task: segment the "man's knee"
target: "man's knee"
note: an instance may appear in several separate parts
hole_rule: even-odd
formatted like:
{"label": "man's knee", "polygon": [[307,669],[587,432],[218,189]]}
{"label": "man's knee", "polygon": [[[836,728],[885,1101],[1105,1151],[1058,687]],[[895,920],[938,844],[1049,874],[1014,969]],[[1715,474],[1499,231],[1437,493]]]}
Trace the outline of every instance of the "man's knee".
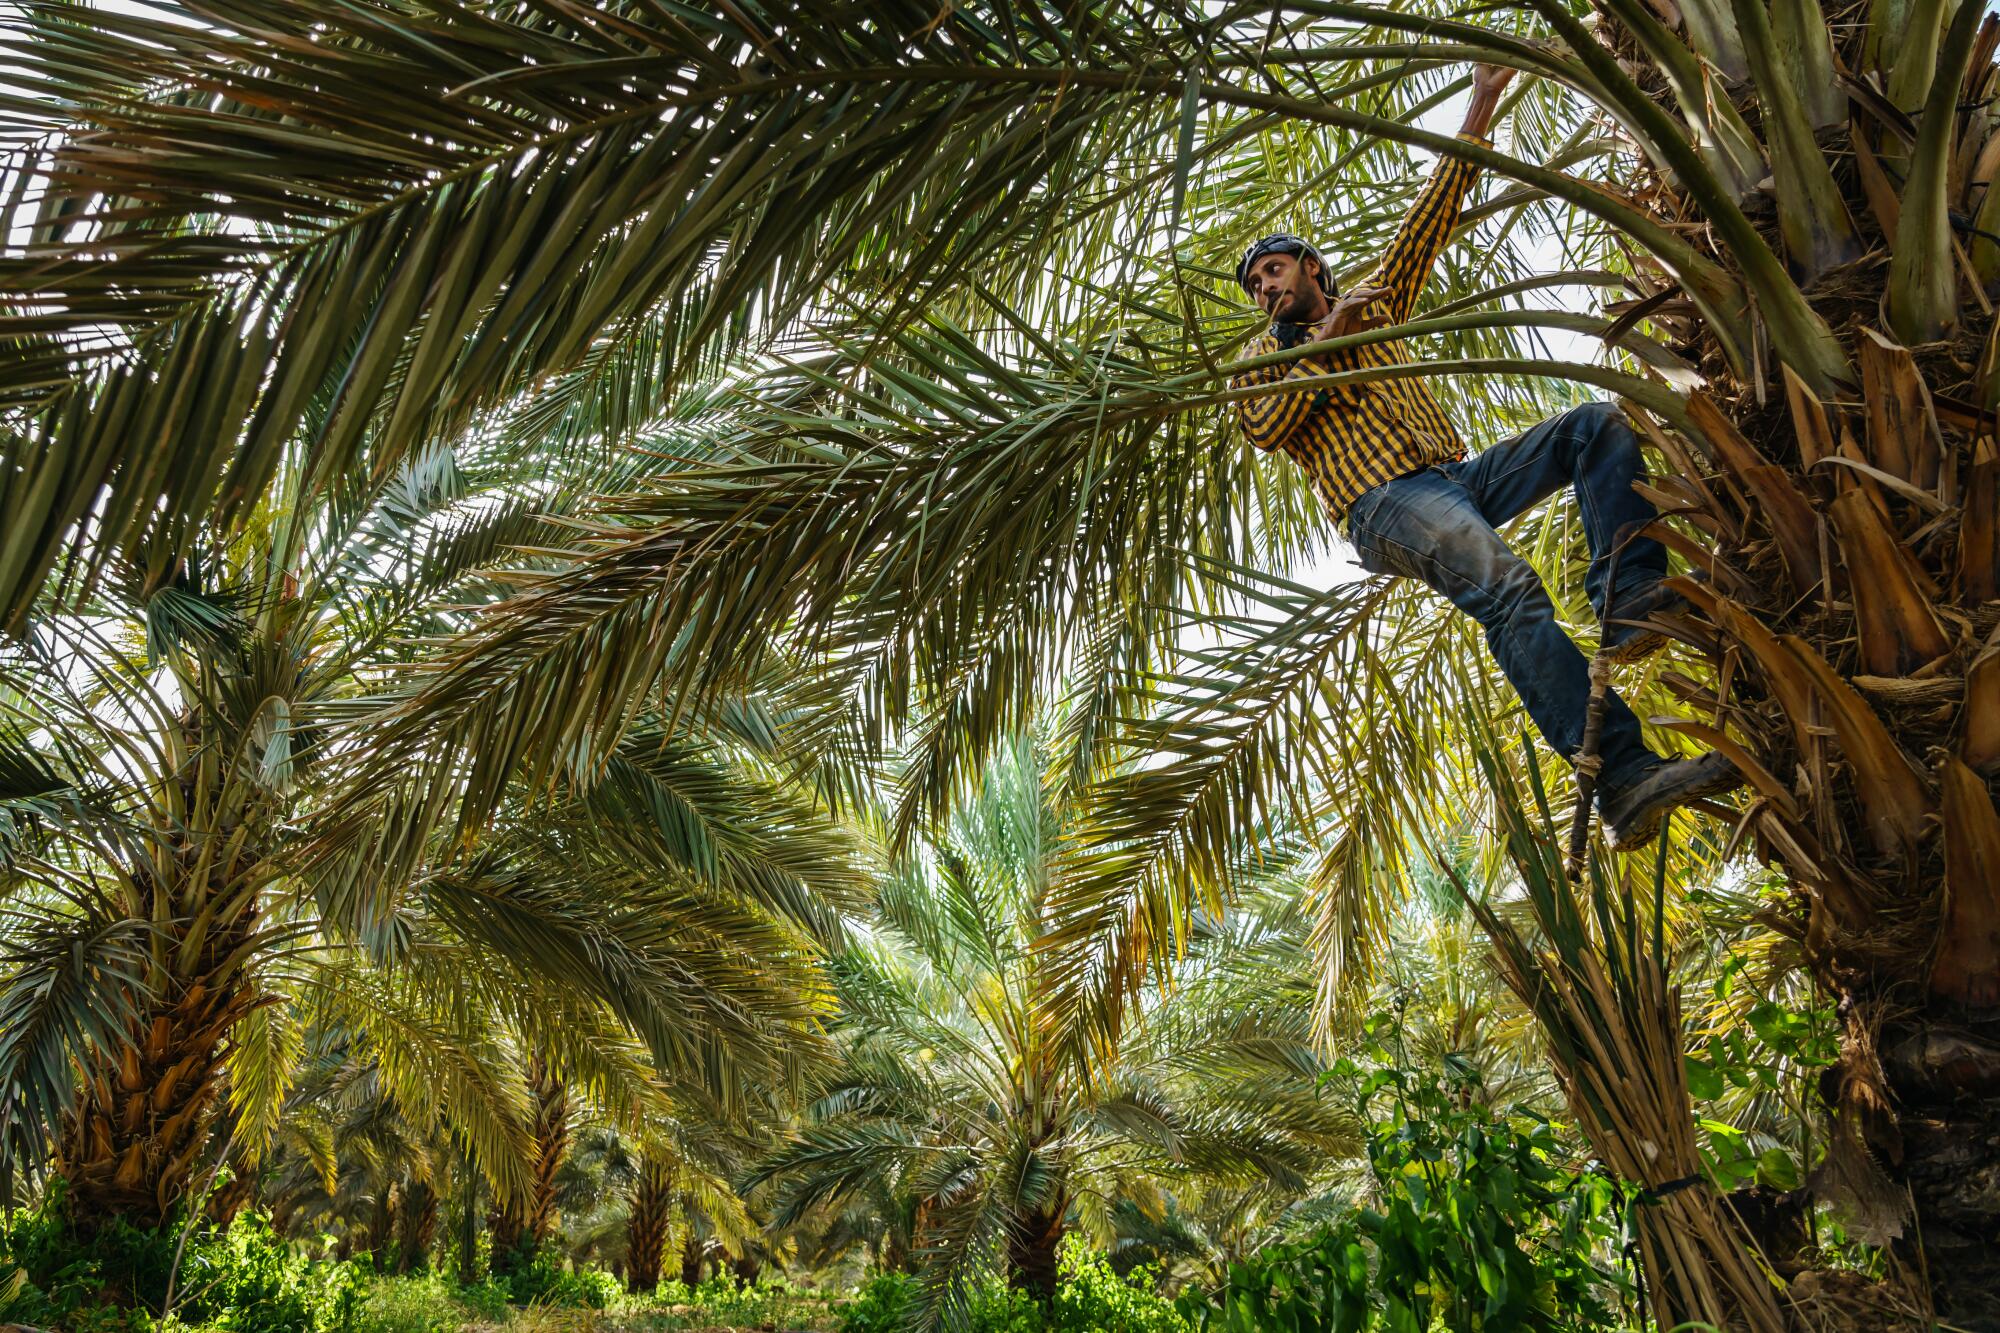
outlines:
{"label": "man's knee", "polygon": [[1529,563],[1517,555],[1499,569],[1493,590],[1495,597],[1512,617],[1547,600],[1547,594],[1540,577]]}
{"label": "man's knee", "polygon": [[1529,618],[1552,606],[1539,576],[1527,561],[1508,549],[1496,559],[1490,554],[1477,576],[1478,596],[1468,599],[1464,606],[1485,628],[1494,629]]}
{"label": "man's knee", "polygon": [[1637,436],[1623,410],[1613,403],[1593,400],[1572,410],[1578,425],[1575,435],[1584,447],[1600,454],[1628,454],[1636,461],[1640,455]]}
{"label": "man's knee", "polygon": [[1616,404],[1601,400],[1591,400],[1571,410],[1571,414],[1581,425],[1586,436],[1597,435],[1616,428],[1629,429],[1622,411]]}

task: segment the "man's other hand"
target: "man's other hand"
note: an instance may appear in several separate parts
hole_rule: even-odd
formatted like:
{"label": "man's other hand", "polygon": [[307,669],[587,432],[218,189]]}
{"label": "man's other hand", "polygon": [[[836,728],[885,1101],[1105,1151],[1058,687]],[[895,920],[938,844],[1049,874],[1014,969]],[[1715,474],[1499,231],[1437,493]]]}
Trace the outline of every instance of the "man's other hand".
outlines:
{"label": "man's other hand", "polygon": [[1475,65],[1472,77],[1472,91],[1461,132],[1483,139],[1488,137],[1489,128],[1504,89],[1514,76],[1515,71],[1511,68],[1488,64]]}
{"label": "man's other hand", "polygon": [[1387,312],[1375,307],[1390,294],[1390,289],[1382,286],[1357,287],[1336,298],[1327,316],[1312,326],[1312,341],[1321,341],[1341,337],[1367,329],[1381,326],[1388,322]]}
{"label": "man's other hand", "polygon": [[1517,72],[1509,67],[1487,64],[1476,65],[1473,74],[1473,91],[1475,96],[1485,96],[1497,98]]}

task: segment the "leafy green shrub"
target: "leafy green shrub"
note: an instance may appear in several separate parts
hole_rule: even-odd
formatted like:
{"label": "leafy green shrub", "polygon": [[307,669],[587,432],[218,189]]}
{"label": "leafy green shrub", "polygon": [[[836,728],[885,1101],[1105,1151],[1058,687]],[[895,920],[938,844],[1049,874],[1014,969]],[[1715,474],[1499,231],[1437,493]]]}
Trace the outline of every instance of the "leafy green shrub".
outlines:
{"label": "leafy green shrub", "polygon": [[164,1299],[176,1241],[174,1233],[141,1231],[115,1219],[86,1240],[75,1233],[69,1224],[63,1182],[57,1178],[36,1208],[19,1211],[0,1221],[0,1254],[28,1275],[10,1317],[34,1323],[79,1323],[84,1312],[111,1301],[121,1305],[142,1305],[157,1310]]}
{"label": "leafy green shrub", "polygon": [[222,1233],[199,1233],[191,1239],[180,1267],[179,1290],[185,1293],[174,1311],[188,1322],[241,1333],[349,1333],[360,1302],[359,1274],[353,1264],[314,1259],[276,1239],[266,1214],[245,1211]]}
{"label": "leafy green shrub", "polygon": [[[1566,1170],[1553,1126],[1530,1113],[1497,1114],[1475,1104],[1476,1071],[1448,1056],[1442,1079],[1392,1066],[1366,1071],[1343,1059],[1333,1076],[1358,1081],[1357,1103],[1370,1133],[1367,1152],[1379,1200],[1292,1244],[1277,1245],[1232,1268],[1212,1301],[1186,1300],[1183,1308],[1205,1328],[1235,1333],[1306,1327],[1352,1333],[1375,1328],[1411,1333],[1437,1328],[1577,1333],[1616,1326],[1608,1298],[1623,1289],[1622,1278],[1598,1261],[1615,1252],[1623,1222],[1614,1185],[1593,1171]],[[1385,1117],[1372,1103],[1386,1091],[1393,1103]]]}
{"label": "leafy green shrub", "polygon": [[[910,1327],[922,1300],[921,1283],[910,1274],[888,1273],[872,1277],[839,1312],[838,1333],[898,1333]],[[1028,1295],[1009,1290],[996,1276],[976,1285],[969,1291],[967,1313],[961,1327],[968,1333],[1052,1333],[1042,1312]]]}
{"label": "leafy green shrub", "polygon": [[[1757,1001],[1746,1014],[1748,1032],[1738,1025],[1711,1032],[1701,1047],[1684,1058],[1690,1092],[1698,1106],[1757,1097],[1784,1098],[1805,1090],[1800,1085],[1837,1060],[1839,1022],[1831,1005],[1793,1009],[1767,998]],[[1719,1115],[1699,1114],[1697,1121],[1705,1141],[1701,1154],[1705,1173],[1724,1191],[1758,1183],[1775,1190],[1793,1190],[1801,1184],[1810,1135],[1801,1134],[1801,1143],[1790,1146],[1767,1134],[1746,1132]],[[1742,955],[1733,955],[1712,984],[1718,1007],[1729,1001],[1748,963]]]}
{"label": "leafy green shrub", "polygon": [[882,1273],[870,1279],[858,1289],[854,1298],[840,1310],[839,1333],[899,1333],[920,1297],[916,1278],[904,1273]]}
{"label": "leafy green shrub", "polygon": [[1043,1311],[1027,1293],[1010,1289],[997,1277],[973,1289],[970,1299],[967,1326],[971,1333],[1053,1333]]}
{"label": "leafy green shrub", "polygon": [[502,1320],[508,1314],[512,1293],[504,1280],[489,1277],[475,1284],[455,1287],[455,1298],[480,1319],[490,1322]]}
{"label": "leafy green shrub", "polygon": [[1142,1264],[1120,1277],[1105,1256],[1093,1252],[1078,1236],[1066,1237],[1059,1253],[1059,1284],[1050,1312],[1051,1333],[1086,1333],[1095,1329],[1108,1333],[1191,1333],[1193,1325],[1171,1302],[1157,1292],[1154,1270]]}
{"label": "leafy green shrub", "polygon": [[27,1276],[5,1311],[9,1319],[97,1331],[150,1329],[163,1308],[178,1254],[174,1318],[184,1324],[237,1333],[349,1333],[360,1302],[359,1272],[353,1265],[315,1258],[274,1235],[267,1215],[246,1211],[221,1232],[201,1221],[182,1247],[178,1227],[148,1232],[115,1220],[85,1238],[70,1228],[59,1183],[37,1209],[21,1211],[0,1226],[0,1256]]}
{"label": "leafy green shrub", "polygon": [[607,1309],[618,1300],[623,1287],[614,1276],[595,1269],[570,1269],[556,1254],[543,1250],[507,1277],[506,1286],[513,1303],[572,1308]]}
{"label": "leafy green shrub", "polygon": [[[1066,1237],[1059,1254],[1059,1286],[1046,1312],[1026,1293],[1012,1290],[995,1275],[970,1290],[964,1328],[970,1333],[1192,1333],[1195,1324],[1155,1289],[1153,1270],[1142,1265],[1121,1277],[1105,1257],[1092,1251],[1078,1236]],[[922,1298],[918,1279],[894,1272],[871,1278],[840,1311],[839,1333],[898,1333],[907,1327]]]}
{"label": "leafy green shrub", "polygon": [[753,1284],[740,1285],[731,1277],[718,1272],[687,1294],[687,1302],[710,1324],[735,1327],[781,1326],[786,1323],[797,1293],[780,1277],[774,1276]]}

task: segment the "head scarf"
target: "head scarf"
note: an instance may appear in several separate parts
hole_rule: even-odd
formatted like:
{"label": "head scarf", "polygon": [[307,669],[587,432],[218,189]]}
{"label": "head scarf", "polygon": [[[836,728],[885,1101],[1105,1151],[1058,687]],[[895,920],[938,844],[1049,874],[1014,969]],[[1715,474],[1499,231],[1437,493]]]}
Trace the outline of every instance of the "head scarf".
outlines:
{"label": "head scarf", "polygon": [[1317,249],[1301,238],[1287,234],[1273,234],[1260,239],[1246,251],[1237,268],[1236,280],[1248,292],[1247,280],[1251,266],[1264,255],[1272,253],[1285,253],[1315,260],[1319,263],[1318,284],[1329,300],[1339,294],[1331,267]]}

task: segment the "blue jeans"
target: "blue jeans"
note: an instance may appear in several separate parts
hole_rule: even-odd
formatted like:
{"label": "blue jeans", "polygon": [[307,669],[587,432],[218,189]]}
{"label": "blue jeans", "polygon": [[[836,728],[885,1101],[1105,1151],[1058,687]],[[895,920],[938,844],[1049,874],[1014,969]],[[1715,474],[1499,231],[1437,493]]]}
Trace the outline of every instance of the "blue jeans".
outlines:
{"label": "blue jeans", "polygon": [[[1621,411],[1599,401],[1574,408],[1465,460],[1430,467],[1375,487],[1357,500],[1347,514],[1348,531],[1366,571],[1418,578],[1482,624],[1491,651],[1547,743],[1567,758],[1582,745],[1589,691],[1587,659],[1556,623],[1553,604],[1535,571],[1502,540],[1496,529],[1567,484],[1575,488],[1591,556],[1585,588],[1601,616],[1611,550],[1621,529],[1656,517],[1654,507],[1630,488],[1644,473],[1638,441]],[[1611,795],[1659,761],[1643,744],[1637,719],[1615,692],[1609,695],[1599,750],[1604,762],[1600,791]],[[1632,538],[1618,555],[1613,610],[1666,574],[1666,551],[1651,538]]]}

